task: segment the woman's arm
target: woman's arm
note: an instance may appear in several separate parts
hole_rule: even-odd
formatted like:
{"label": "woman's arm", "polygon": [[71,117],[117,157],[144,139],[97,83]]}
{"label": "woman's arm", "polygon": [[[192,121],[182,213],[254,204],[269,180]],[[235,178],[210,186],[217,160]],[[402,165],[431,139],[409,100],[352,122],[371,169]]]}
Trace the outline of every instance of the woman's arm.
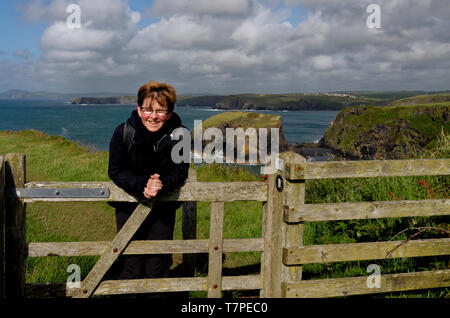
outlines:
{"label": "woman's arm", "polygon": [[109,155],[108,176],[116,185],[124,190],[131,195],[139,199],[144,199],[143,192],[148,180],[148,178],[137,175],[131,172],[129,167],[127,167],[128,159],[127,160],[128,151],[123,143],[123,124],[116,128],[111,139],[109,147]]}

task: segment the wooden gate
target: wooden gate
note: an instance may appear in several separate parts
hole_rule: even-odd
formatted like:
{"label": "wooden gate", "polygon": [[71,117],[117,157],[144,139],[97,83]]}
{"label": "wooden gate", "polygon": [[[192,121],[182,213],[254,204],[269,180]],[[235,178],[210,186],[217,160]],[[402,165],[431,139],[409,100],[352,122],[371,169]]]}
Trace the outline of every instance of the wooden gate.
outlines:
{"label": "wooden gate", "polygon": [[[228,276],[222,277],[222,252],[262,252],[264,248],[263,238],[237,239],[223,239],[224,202],[237,201],[258,201],[267,206],[267,182],[197,182],[192,174],[183,187],[157,199],[163,201],[185,201],[183,220],[185,239],[164,241],[130,241],[133,235],[145,219],[151,212],[154,201],[141,202],[121,230],[111,242],[63,242],[25,243],[25,221],[26,205],[35,202],[107,201],[124,202],[137,202],[134,198],[110,182],[25,182],[25,156],[20,154],[8,154],[2,162],[2,170],[6,177],[6,196],[1,196],[6,202],[6,249],[2,248],[2,252],[6,251],[6,260],[5,269],[1,276],[7,297],[20,297],[26,294],[40,295],[63,294],[72,297],[86,298],[92,295],[101,295],[160,292],[207,291],[209,297],[221,297],[221,290],[243,290],[262,289],[262,275]],[[119,255],[146,254],[175,254],[208,253],[208,277],[193,277],[125,280],[117,281],[101,281],[104,275]],[[101,254],[100,258],[79,287],[73,285],[61,284],[27,285],[25,281],[25,257],[67,256],[89,256]],[[98,198],[26,196],[17,189],[103,189],[109,193],[108,197]],[[195,202],[211,202],[210,238],[205,240],[195,240]]]}
{"label": "wooden gate", "polygon": [[[154,201],[141,202],[125,225],[111,242],[66,242],[26,243],[25,219],[27,203],[37,202],[100,201],[137,202],[134,198],[110,182],[26,182],[25,156],[20,154],[9,154],[4,158],[0,157],[0,256],[5,262],[0,262],[0,296],[5,297],[21,297],[26,294],[43,295],[58,293],[66,296],[84,298],[97,295],[162,292],[207,291],[209,297],[220,297],[223,290],[250,290],[259,289],[261,297],[329,297],[450,286],[450,270],[387,275],[381,277],[381,288],[371,289],[366,286],[366,277],[314,280],[302,280],[302,264],[358,260],[383,259],[397,242],[382,242],[304,246],[303,241],[304,222],[394,217],[450,215],[450,199],[432,200],[315,204],[305,204],[305,179],[352,178],[386,176],[450,175],[450,160],[341,161],[337,162],[307,162],[303,157],[291,152],[280,154],[283,163],[279,171],[270,175],[265,182],[197,182],[193,175],[182,188],[157,199],[163,201],[185,201],[183,216],[183,240],[157,241],[130,241],[133,235],[143,221],[151,212]],[[104,275],[119,255],[144,254],[171,254],[176,253],[185,254],[208,253],[208,277],[194,277],[143,279],[112,281],[102,280]],[[46,257],[51,255],[68,256],[101,255],[99,260],[79,286],[62,284],[27,285],[25,281],[25,257]],[[241,239],[223,239],[224,201],[258,201],[262,203],[262,237]],[[233,276],[222,276],[222,252],[261,252],[261,272],[255,275]],[[412,257],[450,254],[450,238],[428,240],[414,240],[397,248],[390,257]],[[108,196],[100,198],[31,197],[20,193],[20,189],[102,189],[109,192]],[[195,239],[195,202],[211,202],[210,238],[202,240]]]}

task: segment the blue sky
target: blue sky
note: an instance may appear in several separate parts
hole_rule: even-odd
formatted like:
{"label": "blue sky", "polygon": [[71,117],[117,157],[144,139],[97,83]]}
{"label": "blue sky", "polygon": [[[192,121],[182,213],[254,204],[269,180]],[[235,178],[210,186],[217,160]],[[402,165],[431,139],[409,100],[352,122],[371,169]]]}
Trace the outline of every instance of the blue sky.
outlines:
{"label": "blue sky", "polygon": [[[31,2],[23,0],[19,1],[7,0],[2,0],[0,3],[0,28],[1,32],[0,51],[9,57],[13,57],[13,53],[18,50],[29,49],[34,56],[40,53],[39,45],[39,39],[50,23],[41,21],[27,21],[22,17],[21,6]],[[134,11],[145,12],[151,5],[153,1],[135,0],[131,0],[127,2]],[[140,25],[145,26],[153,22],[158,19],[145,14]],[[50,0],[43,0],[42,3],[47,4],[51,2]]]}
{"label": "blue sky", "polygon": [[[297,92],[352,90],[449,90],[450,76],[450,7],[447,0],[340,0],[231,0],[223,1],[201,0],[29,0],[2,0],[0,4],[0,92],[15,88],[68,92],[109,91],[132,92],[143,83],[151,79],[169,82],[185,93]],[[81,5],[81,29],[69,29],[65,24],[68,14],[64,11],[71,2]],[[369,28],[366,20],[370,17],[365,8],[374,2],[379,5],[381,21],[379,29]]]}
{"label": "blue sky", "polygon": [[9,57],[14,51],[26,48],[31,49],[34,53],[38,53],[38,40],[45,29],[46,24],[42,23],[35,23],[31,24],[21,20],[21,14],[17,7],[18,1],[4,0],[0,2],[0,28],[1,32],[0,51],[5,52]]}

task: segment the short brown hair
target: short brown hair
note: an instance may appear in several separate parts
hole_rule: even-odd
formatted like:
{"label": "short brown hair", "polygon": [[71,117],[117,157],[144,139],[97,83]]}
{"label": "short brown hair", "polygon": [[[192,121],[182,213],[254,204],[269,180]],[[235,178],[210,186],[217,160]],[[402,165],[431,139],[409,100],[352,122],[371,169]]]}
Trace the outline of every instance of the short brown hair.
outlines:
{"label": "short brown hair", "polygon": [[138,99],[137,103],[140,108],[146,98],[151,98],[151,103],[155,99],[160,104],[167,107],[168,113],[171,113],[173,111],[176,101],[176,92],[174,88],[170,85],[165,83],[160,83],[156,81],[150,81],[139,88],[138,95]]}

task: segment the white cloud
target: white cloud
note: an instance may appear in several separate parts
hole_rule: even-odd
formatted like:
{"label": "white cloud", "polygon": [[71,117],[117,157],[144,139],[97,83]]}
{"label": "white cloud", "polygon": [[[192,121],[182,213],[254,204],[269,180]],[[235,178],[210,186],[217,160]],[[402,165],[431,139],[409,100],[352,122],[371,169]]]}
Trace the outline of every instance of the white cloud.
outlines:
{"label": "white cloud", "polygon": [[160,16],[171,16],[180,14],[199,15],[213,15],[222,17],[227,16],[243,17],[247,16],[252,9],[255,2],[254,0],[232,0],[222,1],[200,0],[173,0],[169,1],[165,0],[154,0],[154,1],[150,10],[152,14]]}
{"label": "white cloud", "polygon": [[118,40],[118,34],[115,32],[104,30],[99,30],[87,28],[74,29],[68,28],[65,22],[57,22],[46,29],[40,40],[41,48],[46,52],[53,50],[77,51],[82,50],[94,50],[115,49],[116,47],[115,41]]}
{"label": "white cloud", "polygon": [[312,58],[312,64],[315,69],[321,71],[328,70],[332,70],[334,66],[333,59],[332,57],[324,55],[320,55]]}
{"label": "white cloud", "polygon": [[28,3],[24,4],[24,3],[19,4],[18,7],[22,12],[23,18],[28,21],[43,21],[52,22],[57,20],[61,20],[65,19],[66,15],[66,9],[69,4],[74,1],[64,0],[53,0],[47,5],[41,0],[33,0]]}
{"label": "white cloud", "polygon": [[[374,1],[288,0],[234,0],[222,1],[200,0],[155,0],[150,8],[154,23],[140,28],[141,13],[133,11],[125,0],[70,1],[78,3],[81,8],[82,29],[70,29],[64,24],[67,16],[65,9],[69,1],[53,0],[48,4],[35,0],[22,9],[24,18],[30,20],[44,20],[51,23],[39,39],[43,55],[34,59],[35,65],[27,64],[26,72],[35,72],[35,78],[51,75],[52,80],[92,91],[95,87],[115,85],[117,91],[134,91],[144,80],[157,79],[173,83],[186,92],[228,93],[258,91],[262,92],[355,89],[443,89],[450,79],[450,32],[450,8],[447,0],[380,0],[382,30],[369,30],[366,25],[367,14],[365,7]],[[301,20],[291,24],[291,14],[296,10],[307,10]]]}
{"label": "white cloud", "polygon": [[211,42],[214,41],[215,36],[214,31],[211,26],[202,24],[197,21],[192,17],[186,16],[175,16],[168,19],[164,19],[147,27],[139,32],[135,37],[131,39],[127,47],[132,50],[143,50],[150,53],[153,51],[165,48],[188,49],[198,48]]}

